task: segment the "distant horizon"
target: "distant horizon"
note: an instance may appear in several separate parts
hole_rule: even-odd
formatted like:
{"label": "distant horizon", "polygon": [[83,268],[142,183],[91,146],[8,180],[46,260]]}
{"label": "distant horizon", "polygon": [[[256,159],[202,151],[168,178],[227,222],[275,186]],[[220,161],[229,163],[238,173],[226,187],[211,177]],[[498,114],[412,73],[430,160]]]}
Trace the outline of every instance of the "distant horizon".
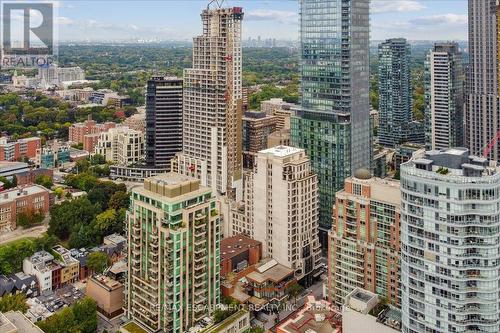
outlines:
{"label": "distant horizon", "polygon": [[[141,39],[124,38],[122,39],[98,40],[59,40],[59,43],[73,43],[77,44],[94,43],[98,43],[100,44],[112,42],[123,42],[140,44],[169,43],[184,43],[188,44],[192,43],[192,40],[159,39],[155,41],[145,41]],[[468,39],[461,39],[463,40],[455,39],[409,39],[405,38],[409,43],[422,42],[447,42],[468,43]],[[262,41],[273,39],[277,41],[288,42],[298,42],[300,39],[290,39],[268,38],[264,39],[263,37]],[[400,38],[398,37],[389,37],[385,39],[370,39],[370,43],[377,42],[382,42],[387,39],[394,38]],[[243,39],[243,42],[248,41],[248,39]],[[252,40],[253,41],[257,40],[254,37]]]}
{"label": "distant horizon", "polygon": [[[201,33],[202,28],[199,14],[208,5],[208,0],[130,1],[93,0],[64,0],[56,1],[58,16],[57,20],[60,41],[89,41],[158,39],[185,42]],[[433,36],[435,40],[467,40],[467,0],[371,0],[371,32],[372,40],[383,40],[394,37],[403,37],[409,40],[427,40],[427,36]],[[243,7],[245,13],[243,31],[243,39],[261,37],[262,39],[277,38],[284,40],[297,40],[299,32],[298,0],[227,0],[224,5],[228,7],[237,6]]]}

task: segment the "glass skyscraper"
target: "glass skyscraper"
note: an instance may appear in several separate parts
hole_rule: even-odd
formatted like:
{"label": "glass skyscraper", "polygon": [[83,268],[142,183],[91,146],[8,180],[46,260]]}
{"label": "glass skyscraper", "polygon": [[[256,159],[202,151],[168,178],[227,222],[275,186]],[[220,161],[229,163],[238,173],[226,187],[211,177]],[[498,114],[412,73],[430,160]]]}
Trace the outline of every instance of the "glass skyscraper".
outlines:
{"label": "glass skyscraper", "polygon": [[300,0],[301,28],[301,106],[292,119],[291,141],[293,145],[304,148],[310,158],[314,171],[318,174],[320,199],[320,234],[322,243],[326,245],[326,231],[331,228],[332,206],[335,199],[335,193],[343,187],[344,180],[355,170],[362,168],[370,169],[371,159],[371,143],[369,117],[369,0]]}
{"label": "glass skyscraper", "polygon": [[423,124],[418,122],[413,121],[412,107],[411,62],[411,46],[407,43],[406,39],[400,38],[394,38],[386,41],[380,44],[378,49],[379,63],[378,74],[379,72],[379,113],[380,117],[379,136],[379,143],[385,146],[392,147],[405,142],[424,143],[424,131]]}

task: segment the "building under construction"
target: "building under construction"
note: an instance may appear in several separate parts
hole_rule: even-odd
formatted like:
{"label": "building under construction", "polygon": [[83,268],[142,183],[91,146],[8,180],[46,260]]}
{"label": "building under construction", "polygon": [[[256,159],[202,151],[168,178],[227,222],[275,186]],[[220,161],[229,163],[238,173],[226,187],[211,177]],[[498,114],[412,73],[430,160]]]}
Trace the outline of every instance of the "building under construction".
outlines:
{"label": "building under construction", "polygon": [[181,173],[199,178],[203,185],[210,186],[214,192],[235,196],[237,191],[241,186],[242,154],[242,58],[241,31],[243,12],[241,7],[225,8],[213,8],[209,7],[201,13],[203,25],[203,34],[193,39],[193,67],[184,71],[183,127],[183,153],[178,155],[172,164],[173,170]]}

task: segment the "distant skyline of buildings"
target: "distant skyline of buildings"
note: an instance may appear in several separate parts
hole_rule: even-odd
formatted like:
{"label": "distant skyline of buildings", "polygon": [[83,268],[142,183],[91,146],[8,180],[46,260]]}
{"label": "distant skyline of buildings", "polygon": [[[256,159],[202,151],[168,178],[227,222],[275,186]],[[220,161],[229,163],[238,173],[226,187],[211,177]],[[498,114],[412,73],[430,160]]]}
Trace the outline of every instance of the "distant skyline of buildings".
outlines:
{"label": "distant skyline of buildings", "polygon": [[[154,1],[131,2],[119,7],[112,1],[100,1],[98,4],[92,1],[61,1],[59,7],[61,40],[69,40],[104,39],[108,40],[125,39],[147,40],[152,39],[168,39],[187,41],[197,32],[197,18],[191,13],[201,11],[208,2],[204,0],[194,1],[177,1],[162,3]],[[424,0],[396,0],[392,1],[374,0],[371,5],[372,15],[372,33],[375,39],[380,40],[394,36],[398,31],[401,37],[409,39],[427,39],[431,36],[439,40],[466,39],[467,31],[467,0],[461,0],[434,0],[430,3]],[[298,1],[233,0],[227,5],[243,7],[249,16],[243,28],[244,32],[243,39],[250,37],[257,39],[259,35],[263,39],[269,38],[297,39],[299,32],[297,28],[298,16]],[[433,25],[440,27],[434,35],[429,34]],[[117,13],[113,17],[109,17],[108,12]]]}

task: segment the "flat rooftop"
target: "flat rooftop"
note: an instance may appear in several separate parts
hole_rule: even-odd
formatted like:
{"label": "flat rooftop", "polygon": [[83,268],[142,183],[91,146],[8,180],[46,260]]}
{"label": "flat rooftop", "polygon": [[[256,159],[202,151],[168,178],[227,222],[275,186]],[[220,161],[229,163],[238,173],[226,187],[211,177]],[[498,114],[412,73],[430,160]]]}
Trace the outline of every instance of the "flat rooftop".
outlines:
{"label": "flat rooftop", "polygon": [[356,292],[351,295],[351,297],[361,301],[363,302],[367,302],[373,298],[373,295],[362,291],[363,290],[357,290]]}
{"label": "flat rooftop", "polygon": [[[43,331],[33,323],[25,316],[19,311],[10,311],[3,314],[14,328],[16,328],[18,332],[27,333],[43,333]],[[11,330],[4,330],[3,324],[0,328],[0,333],[17,332]]]}
{"label": "flat rooftop", "polygon": [[211,190],[209,188],[200,186],[200,182],[198,179],[171,172],[161,174],[145,179],[143,187],[137,187],[133,189],[133,192],[140,193],[150,197],[153,193],[159,200],[164,200],[168,198],[177,200],[190,195],[198,195]]}
{"label": "flat rooftop", "polygon": [[269,154],[271,154],[277,157],[285,157],[296,154],[297,153],[302,152],[305,150],[299,148],[286,146],[278,146],[264,150],[258,152],[260,153]]}
{"label": "flat rooftop", "polygon": [[315,300],[313,296],[309,296],[304,307],[292,314],[290,318],[279,324],[279,330],[283,332],[296,333],[309,333],[313,332],[322,333],[326,333],[341,332],[341,314],[335,311],[331,303],[323,300]]}
{"label": "flat rooftop", "polygon": [[2,169],[2,171],[12,170],[24,168],[28,168],[28,163],[20,162],[1,161],[0,162],[0,169]]}
{"label": "flat rooftop", "polygon": [[469,150],[466,148],[458,147],[454,148],[440,150],[420,151],[414,153],[412,159],[403,165],[405,167],[415,168],[423,171],[432,172],[445,176],[477,177],[492,176],[500,172],[500,168],[496,161],[490,161],[484,157],[469,155]]}
{"label": "flat rooftop", "polygon": [[261,245],[259,241],[254,240],[244,235],[238,235],[231,237],[222,239],[220,245],[221,261],[231,258],[240,254],[246,251],[251,248]]}
{"label": "flat rooftop", "polygon": [[155,182],[159,184],[166,185],[178,185],[185,182],[190,182],[196,180],[195,178],[187,176],[172,172],[168,172],[170,173],[165,173],[154,176],[148,179],[152,182]]}
{"label": "flat rooftop", "polygon": [[17,198],[29,195],[31,195],[43,193],[47,193],[49,191],[48,190],[41,186],[37,185],[30,185],[32,186],[18,187],[1,192],[0,197],[3,203],[4,202],[15,200]]}
{"label": "flat rooftop", "polygon": [[91,280],[96,283],[102,286],[104,288],[109,290],[107,291],[111,291],[116,289],[122,287],[121,283],[113,279],[103,275],[98,275],[91,277]]}
{"label": "flat rooftop", "polygon": [[124,237],[116,233],[109,235],[105,237],[104,236],[104,241],[113,242],[111,243],[118,244],[123,243],[127,241],[128,240]]}
{"label": "flat rooftop", "polygon": [[281,281],[290,275],[293,275],[294,271],[290,268],[278,263],[276,260],[273,259],[259,266],[256,271],[250,273],[245,277],[258,283],[262,283],[269,280],[277,283]]}

